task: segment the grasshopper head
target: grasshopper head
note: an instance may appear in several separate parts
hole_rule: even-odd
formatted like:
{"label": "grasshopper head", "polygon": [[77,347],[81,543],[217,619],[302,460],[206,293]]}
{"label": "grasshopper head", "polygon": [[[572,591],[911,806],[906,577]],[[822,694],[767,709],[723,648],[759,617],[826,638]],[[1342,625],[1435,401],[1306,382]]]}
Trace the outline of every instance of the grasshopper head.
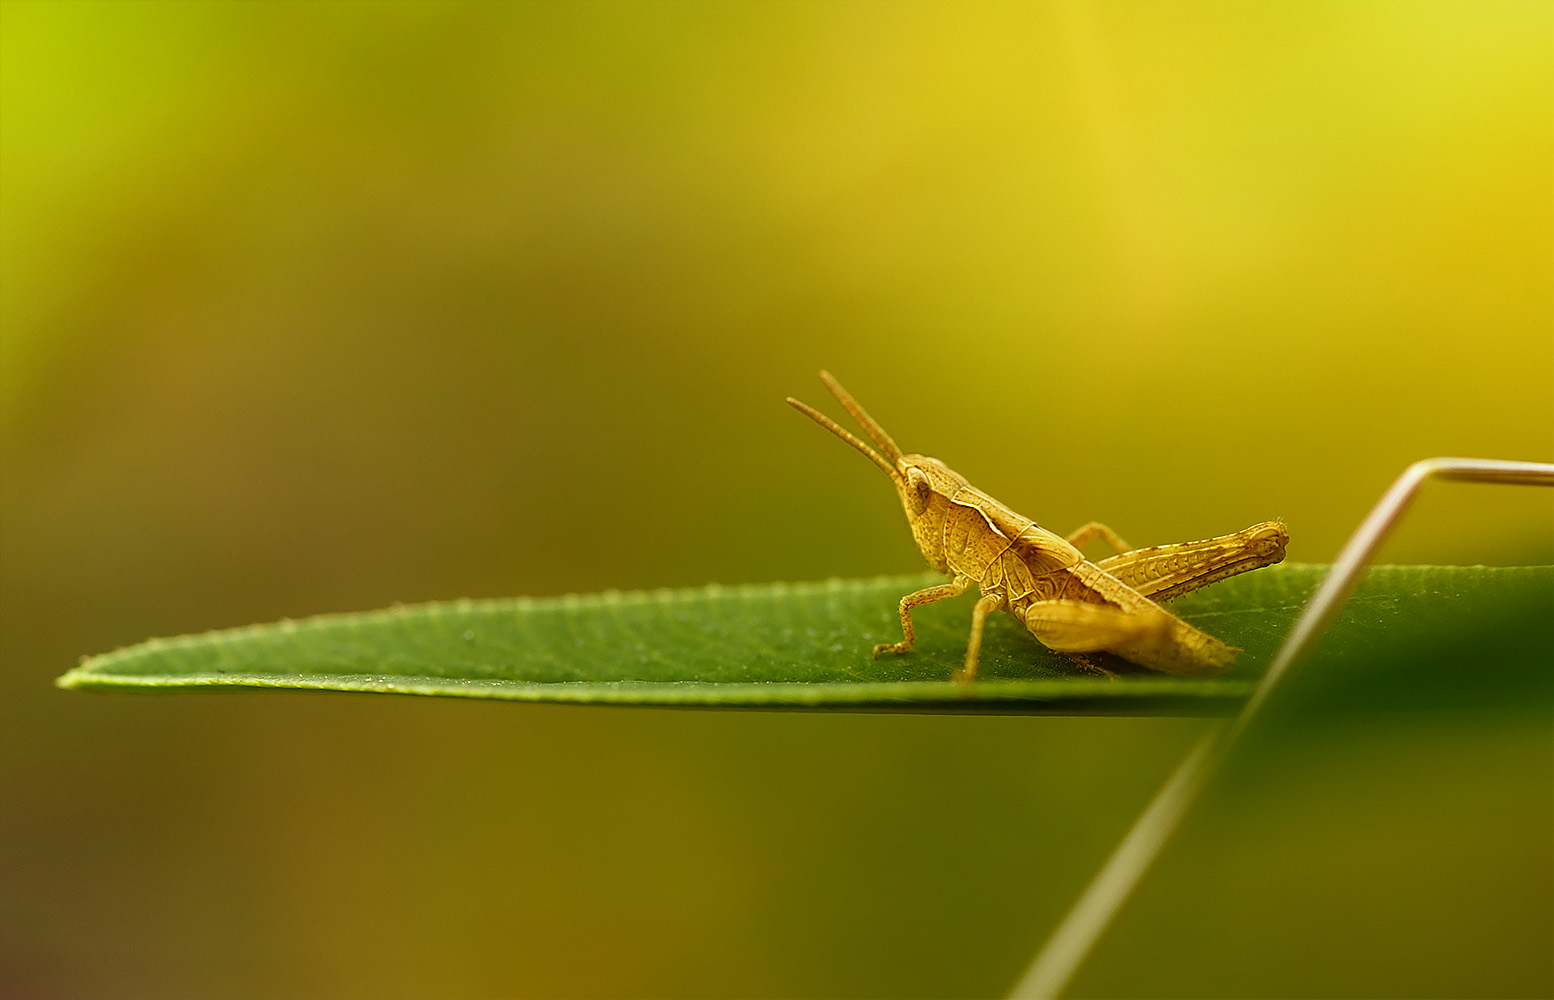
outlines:
{"label": "grasshopper head", "polygon": [[936,497],[947,500],[968,484],[964,478],[950,469],[941,460],[921,455],[901,455],[897,462],[899,473],[897,486],[903,506],[910,519],[916,520],[928,510]]}
{"label": "grasshopper head", "polygon": [[945,529],[951,508],[951,500],[968,483],[938,459],[913,454],[901,456],[897,463],[900,473],[896,486],[915,541],[927,561],[941,572],[950,572],[945,549]]}

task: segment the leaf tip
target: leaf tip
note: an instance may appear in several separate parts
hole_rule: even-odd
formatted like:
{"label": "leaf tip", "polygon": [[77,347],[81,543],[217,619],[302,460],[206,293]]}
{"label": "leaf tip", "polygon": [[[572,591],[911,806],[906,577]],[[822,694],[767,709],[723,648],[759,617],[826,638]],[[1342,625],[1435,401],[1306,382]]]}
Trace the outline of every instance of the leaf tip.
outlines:
{"label": "leaf tip", "polygon": [[84,665],[85,661],[83,658],[83,665],[72,669],[64,674],[56,677],[54,682],[56,687],[61,689],[70,690],[83,686],[87,671]]}

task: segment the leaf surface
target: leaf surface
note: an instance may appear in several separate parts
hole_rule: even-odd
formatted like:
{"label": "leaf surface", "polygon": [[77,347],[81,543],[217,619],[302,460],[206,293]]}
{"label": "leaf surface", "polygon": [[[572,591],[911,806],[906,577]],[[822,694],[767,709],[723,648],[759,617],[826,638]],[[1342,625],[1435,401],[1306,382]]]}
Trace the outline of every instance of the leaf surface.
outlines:
{"label": "leaf surface", "polygon": [[[941,580],[932,574],[868,579],[437,603],[284,621],[146,642],[90,658],[58,680],[63,688],[138,690],[233,687],[328,690],[544,701],[727,707],[1206,714],[1230,713],[1249,692],[1327,567],[1285,563],[1223,582],[1167,604],[1175,614],[1243,650],[1233,671],[1214,679],[1169,677],[1114,661],[1117,677],[1097,675],[1040,646],[1008,614],[989,617],[979,682],[963,688],[948,680],[964,656],[971,595],[917,610],[919,642],[910,653],[870,659],[873,644],[900,638],[895,606],[902,595]],[[1551,585],[1551,568],[1377,567],[1370,571],[1326,642],[1364,644],[1368,622],[1432,614],[1432,609]]]}

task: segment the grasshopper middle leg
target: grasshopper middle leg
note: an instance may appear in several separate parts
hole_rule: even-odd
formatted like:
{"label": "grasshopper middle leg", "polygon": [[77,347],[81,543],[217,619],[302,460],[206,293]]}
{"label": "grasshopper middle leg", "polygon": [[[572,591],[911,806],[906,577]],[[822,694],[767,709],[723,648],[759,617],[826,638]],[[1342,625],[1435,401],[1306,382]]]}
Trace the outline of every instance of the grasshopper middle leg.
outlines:
{"label": "grasshopper middle leg", "polygon": [[974,680],[979,667],[980,649],[986,617],[992,611],[1006,604],[1004,596],[995,592],[983,594],[974,606],[972,614],[972,620],[964,666],[953,674],[952,678],[956,683],[967,684]]}

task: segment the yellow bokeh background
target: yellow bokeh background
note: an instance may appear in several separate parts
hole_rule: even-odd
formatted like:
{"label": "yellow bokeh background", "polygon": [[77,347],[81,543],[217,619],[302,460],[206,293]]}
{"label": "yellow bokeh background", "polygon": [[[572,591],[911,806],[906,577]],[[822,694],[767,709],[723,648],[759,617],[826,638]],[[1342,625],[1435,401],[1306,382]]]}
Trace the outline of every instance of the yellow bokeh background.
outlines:
{"label": "yellow bokeh background", "polygon": [[[301,696],[110,700],[49,689],[76,657],[157,635],[404,601],[905,572],[921,566],[892,497],[872,467],[781,404],[791,394],[836,413],[814,371],[834,371],[907,449],[938,456],[986,490],[1057,531],[1101,518],[1138,545],[1205,537],[1276,516],[1290,525],[1292,559],[1326,562],[1396,473],[1426,455],[1554,459],[1554,7],[1528,3],[5,3],[0,6],[0,550],[8,992],[265,995],[939,994],[1003,989],[1196,729],[1193,721],[869,719],[594,711]],[[1554,519],[1546,492],[1434,485],[1383,556],[1396,562],[1554,562]],[[947,810],[1053,846],[1086,843],[1014,902],[998,896],[992,861],[970,889],[946,866],[925,886],[894,885],[889,865],[953,861],[971,833],[906,827]],[[1043,809],[1006,817],[986,800],[1041,795]],[[917,941],[881,917],[935,912]],[[1047,809],[1085,830],[1043,826]]]}

